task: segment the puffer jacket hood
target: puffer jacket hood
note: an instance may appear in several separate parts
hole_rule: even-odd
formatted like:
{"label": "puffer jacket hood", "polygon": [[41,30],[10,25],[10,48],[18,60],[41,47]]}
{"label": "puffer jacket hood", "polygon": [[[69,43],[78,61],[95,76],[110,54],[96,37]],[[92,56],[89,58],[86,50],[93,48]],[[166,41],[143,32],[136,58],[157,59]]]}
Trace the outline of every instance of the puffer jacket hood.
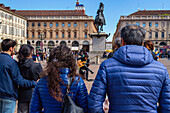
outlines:
{"label": "puffer jacket hood", "polygon": [[120,48],[115,52],[113,57],[119,61],[125,64],[133,65],[137,65],[140,66],[148,64],[152,62],[153,60],[153,58],[149,50],[143,46],[131,45],[127,45],[125,46],[124,46]]}

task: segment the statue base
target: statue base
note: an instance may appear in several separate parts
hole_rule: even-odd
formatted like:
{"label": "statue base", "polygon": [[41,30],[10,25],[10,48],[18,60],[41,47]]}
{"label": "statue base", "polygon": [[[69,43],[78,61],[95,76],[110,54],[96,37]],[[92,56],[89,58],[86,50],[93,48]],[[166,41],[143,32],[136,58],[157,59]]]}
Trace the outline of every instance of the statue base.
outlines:
{"label": "statue base", "polygon": [[92,49],[91,53],[100,53],[100,54],[104,52],[106,49],[106,40],[110,35],[111,34],[101,33],[93,33],[88,35],[92,38],[93,45],[92,43]]}

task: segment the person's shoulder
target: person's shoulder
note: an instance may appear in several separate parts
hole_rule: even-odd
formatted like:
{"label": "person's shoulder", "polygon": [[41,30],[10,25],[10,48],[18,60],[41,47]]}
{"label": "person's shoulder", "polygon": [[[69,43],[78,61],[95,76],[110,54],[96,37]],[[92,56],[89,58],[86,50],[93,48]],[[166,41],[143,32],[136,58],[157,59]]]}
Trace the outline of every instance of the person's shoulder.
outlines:
{"label": "person's shoulder", "polygon": [[45,77],[40,78],[40,80],[39,80],[37,85],[40,85],[47,84],[47,78],[48,80],[47,76],[43,76]]}
{"label": "person's shoulder", "polygon": [[42,69],[42,68],[41,64],[33,61],[32,68],[35,69]]}
{"label": "person's shoulder", "polygon": [[101,66],[109,66],[114,64],[115,65],[116,65],[118,61],[112,57],[113,58],[110,58],[106,60],[101,63]]}
{"label": "person's shoulder", "polygon": [[155,60],[152,60],[154,61],[150,63],[150,66],[155,67],[166,70],[167,68],[164,66],[165,65],[160,62]]}

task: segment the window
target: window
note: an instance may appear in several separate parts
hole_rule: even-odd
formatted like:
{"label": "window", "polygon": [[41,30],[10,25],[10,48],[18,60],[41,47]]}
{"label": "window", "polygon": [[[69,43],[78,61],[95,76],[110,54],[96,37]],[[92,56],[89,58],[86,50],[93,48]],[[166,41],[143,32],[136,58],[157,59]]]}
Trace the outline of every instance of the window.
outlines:
{"label": "window", "polygon": [[56,38],[58,38],[58,32],[56,32]]}
{"label": "window", "polygon": [[45,28],[47,26],[45,22],[44,25]]}
{"label": "window", "polygon": [[77,38],[77,32],[74,32],[74,38]]}
{"label": "window", "polygon": [[40,23],[38,23],[38,27],[40,27]]}
{"label": "window", "polygon": [[52,32],[50,32],[50,38],[52,38]]}
{"label": "window", "polygon": [[87,27],[88,26],[86,21],[85,23],[85,27]]}
{"label": "window", "polygon": [[46,32],[44,32],[44,38],[46,38]]}
{"label": "window", "polygon": [[149,22],[149,27],[152,27],[152,22]]}
{"label": "window", "polygon": [[162,38],[164,38],[164,32],[162,32]]}
{"label": "window", "polygon": [[68,38],[72,37],[71,36],[70,32],[68,32]]}
{"label": "window", "polygon": [[144,21],[143,23],[143,27],[146,27],[146,23]]}
{"label": "window", "polygon": [[158,27],[158,22],[156,22],[155,25],[155,27]]}
{"label": "window", "polygon": [[155,38],[158,38],[158,32],[155,32]]}
{"label": "window", "polygon": [[72,26],[70,25],[72,24],[68,23],[68,27]]}
{"label": "window", "polygon": [[149,32],[149,38],[152,38],[152,32]]}
{"label": "window", "polygon": [[62,38],[64,38],[64,32],[62,32]]}
{"label": "window", "polygon": [[85,32],[85,38],[87,38],[87,32]]}
{"label": "window", "polygon": [[34,38],[34,32],[32,32],[32,38]]}
{"label": "window", "polygon": [[65,27],[65,23],[62,23],[62,27]]}
{"label": "window", "polygon": [[38,32],[38,38],[41,38],[40,32]]}
{"label": "window", "polygon": [[163,22],[161,22],[161,26],[164,27],[165,27],[165,23]]}
{"label": "window", "polygon": [[32,23],[32,27],[34,27],[34,23]]}
{"label": "window", "polygon": [[56,27],[58,27],[58,23],[56,23]]}
{"label": "window", "polygon": [[54,26],[52,25],[54,24],[50,23],[50,27]]}
{"label": "window", "polygon": [[75,21],[74,26],[75,27],[77,27],[77,23]]}
{"label": "window", "polygon": [[27,28],[29,26],[28,22],[27,24]]}
{"label": "window", "polygon": [[138,22],[135,24],[139,26],[139,22]]}
{"label": "window", "polygon": [[27,39],[28,37],[28,32],[27,34]]}

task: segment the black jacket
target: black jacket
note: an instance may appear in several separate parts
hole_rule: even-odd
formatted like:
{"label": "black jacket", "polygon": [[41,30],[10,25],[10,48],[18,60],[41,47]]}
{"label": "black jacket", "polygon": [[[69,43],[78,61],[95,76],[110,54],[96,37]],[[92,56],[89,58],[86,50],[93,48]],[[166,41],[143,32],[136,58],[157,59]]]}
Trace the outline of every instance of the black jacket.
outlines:
{"label": "black jacket", "polygon": [[[42,72],[42,68],[40,63],[36,63],[31,59],[27,59],[23,62],[19,62],[18,64],[21,74],[23,77],[24,78],[28,80],[32,80],[37,81],[39,78],[39,73]],[[19,87],[19,93],[18,98],[19,102],[30,102],[32,97],[33,88],[31,88]]]}

